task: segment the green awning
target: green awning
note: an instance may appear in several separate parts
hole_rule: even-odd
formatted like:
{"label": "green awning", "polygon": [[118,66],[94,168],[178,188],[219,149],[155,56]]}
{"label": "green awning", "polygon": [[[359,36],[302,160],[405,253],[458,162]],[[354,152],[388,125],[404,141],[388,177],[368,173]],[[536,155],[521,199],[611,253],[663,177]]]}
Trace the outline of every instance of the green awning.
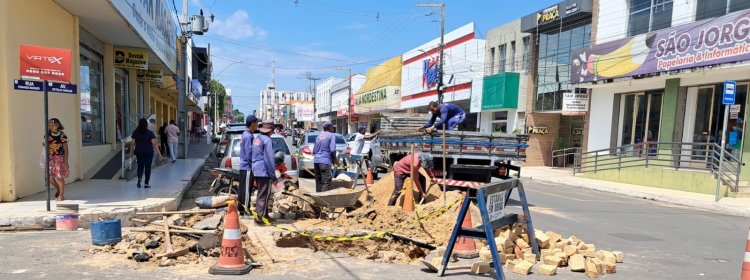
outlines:
{"label": "green awning", "polygon": [[481,109],[484,110],[507,109],[518,109],[518,99],[519,89],[520,73],[506,72],[498,74],[485,77],[483,82],[482,103]]}

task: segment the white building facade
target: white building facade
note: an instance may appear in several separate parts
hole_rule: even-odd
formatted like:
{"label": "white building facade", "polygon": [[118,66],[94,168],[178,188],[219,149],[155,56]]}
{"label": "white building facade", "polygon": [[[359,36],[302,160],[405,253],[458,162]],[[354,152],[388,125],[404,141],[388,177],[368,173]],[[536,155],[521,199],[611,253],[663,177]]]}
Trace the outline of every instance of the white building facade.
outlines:
{"label": "white building facade", "polygon": [[[470,100],[473,94],[481,94],[484,73],[485,51],[485,40],[477,38],[474,23],[472,22],[446,34],[444,40],[444,73],[443,80],[444,97],[443,102],[456,104],[462,107],[467,113],[466,119],[459,129],[474,131],[478,129],[478,113],[470,113]],[[400,105],[401,109],[408,109],[413,112],[426,112],[426,107],[430,101],[437,101],[437,85],[439,58],[439,47],[440,37],[402,54],[402,63],[401,101]]]}
{"label": "white building facade", "polygon": [[260,119],[271,119],[286,126],[292,126],[296,119],[295,115],[298,110],[295,106],[302,104],[308,104],[312,105],[314,94],[309,92],[280,90],[276,90],[273,84],[269,84],[265,90],[261,91],[261,103],[260,107],[262,109],[257,113]]}
{"label": "white building facade", "polygon": [[336,116],[336,112],[331,110],[331,89],[333,86],[341,81],[341,79],[333,77],[329,77],[319,83],[315,87],[315,113],[317,117],[317,122],[328,121],[332,121],[332,116]]}
{"label": "white building facade", "polygon": [[[351,101],[354,100],[351,96],[361,88],[365,81],[365,76],[360,74],[356,74],[349,77],[345,78],[338,83],[332,86],[331,91],[331,111],[336,113],[335,117],[332,121],[337,127],[337,132],[344,134],[351,133],[357,128],[355,126],[359,120],[359,116],[352,115],[351,118],[352,122],[350,123],[350,116]],[[351,80],[351,91],[350,88],[350,78]]]}

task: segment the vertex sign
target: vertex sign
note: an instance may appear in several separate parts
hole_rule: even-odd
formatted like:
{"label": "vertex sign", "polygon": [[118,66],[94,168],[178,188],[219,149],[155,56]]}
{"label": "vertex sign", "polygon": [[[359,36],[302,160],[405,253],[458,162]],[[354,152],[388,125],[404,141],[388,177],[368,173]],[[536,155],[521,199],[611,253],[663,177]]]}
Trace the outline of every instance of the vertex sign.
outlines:
{"label": "vertex sign", "polygon": [[137,69],[144,70],[148,70],[148,51],[144,49],[126,48],[118,47],[114,47],[114,66],[118,68]]}
{"label": "vertex sign", "polygon": [[554,5],[554,6],[548,8],[538,13],[537,14],[537,24],[541,25],[558,19],[560,18],[560,14],[559,12],[558,5]]}
{"label": "vertex sign", "polygon": [[28,45],[20,45],[20,68],[19,70],[21,78],[41,80],[48,80],[64,82],[70,82],[71,76],[71,51],[67,49],[52,48]]}

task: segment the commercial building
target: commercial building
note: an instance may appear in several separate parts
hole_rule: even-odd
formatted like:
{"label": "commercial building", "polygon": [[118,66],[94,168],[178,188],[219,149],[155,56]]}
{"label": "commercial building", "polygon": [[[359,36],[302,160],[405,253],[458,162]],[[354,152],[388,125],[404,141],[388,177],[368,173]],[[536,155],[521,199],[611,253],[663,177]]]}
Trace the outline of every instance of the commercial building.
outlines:
{"label": "commercial building", "polygon": [[332,121],[336,115],[336,111],[332,111],[331,96],[331,88],[342,80],[338,78],[330,77],[323,80],[315,86],[315,111],[317,118],[316,122],[328,121]]}
{"label": "commercial building", "polygon": [[333,85],[330,90],[331,94],[331,111],[335,111],[336,115],[332,121],[337,127],[337,132],[342,134],[353,133],[356,129],[356,125],[359,120],[359,116],[353,114],[350,116],[351,107],[355,99],[352,94],[361,88],[365,81],[365,76],[360,74],[355,74],[341,80],[340,82]]}
{"label": "commercial building", "polygon": [[472,92],[471,105],[471,112],[481,112],[479,118],[479,130],[483,132],[510,133],[523,133],[525,128],[525,118],[528,83],[530,73],[527,69],[530,62],[529,57],[531,35],[521,31],[521,20],[517,19],[487,32],[485,52],[483,90],[479,93]]}
{"label": "commercial building", "polygon": [[[473,22],[445,34],[444,39],[444,64],[443,87],[444,97],[443,102],[453,103],[462,107],[468,113],[464,122],[458,130],[476,131],[478,127],[478,113],[469,113],[471,94],[481,94],[484,72],[485,40],[477,38]],[[438,76],[440,60],[440,39],[439,37],[402,54],[401,109],[406,109],[410,112],[426,113],[429,102],[438,100],[437,92]]]}
{"label": "commercial building", "polygon": [[[744,160],[750,150],[749,141],[742,132],[746,129],[750,63],[750,31],[750,0],[647,1],[604,0],[599,2],[599,11],[595,21],[594,47],[576,50],[571,57],[571,80],[578,87],[586,87],[591,89],[591,111],[586,134],[588,151],[610,149],[605,154],[616,153],[633,156],[638,155],[639,142],[681,142],[699,149],[707,146],[695,146],[689,143],[717,143],[721,142],[725,109],[722,103],[723,83],[728,80],[736,81],[734,106],[730,106],[728,148],[739,160]],[[652,169],[648,170],[635,169],[648,185],[674,187],[668,180],[680,180],[694,174],[678,173]],[[694,191],[713,193],[713,181],[707,173],[702,173],[705,184],[699,186],[692,183],[678,187],[692,187]],[[742,165],[740,175],[743,182],[750,179],[750,167]],[[681,151],[685,156],[681,159],[689,159],[706,153],[699,151]],[[604,172],[608,180],[624,180],[628,176],[613,176]]]}
{"label": "commercial building", "polygon": [[567,0],[523,17],[521,21],[521,31],[532,34],[529,71],[531,72],[528,84],[530,96],[526,97],[526,132],[530,133],[529,147],[526,151],[528,165],[552,165],[551,155],[553,150],[570,147],[583,147],[583,130],[588,108],[580,104],[588,105],[587,89],[574,87],[570,82],[570,71],[569,63],[572,50],[588,47],[590,42],[593,6],[592,0]]}
{"label": "commercial building", "polygon": [[281,123],[286,127],[292,127],[297,120],[294,114],[299,110],[295,107],[298,105],[309,104],[313,101],[313,94],[308,92],[277,90],[276,89],[274,84],[268,84],[266,88],[260,92],[261,100],[260,111],[256,112],[261,119],[274,119],[277,123]]}
{"label": "commercial building", "polygon": [[[60,119],[69,138],[69,156],[70,174],[66,182],[90,178],[96,173],[120,151],[119,139],[134,129],[138,119],[153,113],[160,120],[175,118],[177,94],[173,76],[177,71],[176,39],[178,28],[171,7],[163,0],[147,1],[125,0],[110,1],[74,0],[0,1],[0,16],[4,23],[0,27],[0,82],[0,146],[0,201],[12,201],[44,190],[43,172],[39,167],[40,144],[46,128],[42,92],[14,90],[14,80],[21,79],[47,78],[77,85],[77,94],[49,93],[49,115]],[[56,69],[56,77],[45,77],[45,71],[36,71],[43,67]],[[20,62],[45,57],[54,59],[24,63]]]}
{"label": "commercial building", "polygon": [[354,111],[358,117],[358,126],[366,126],[370,132],[378,129],[380,125],[380,113],[400,112],[401,92],[402,60],[402,56],[396,56],[368,70],[365,77],[365,81],[361,88],[356,92],[354,100]]}

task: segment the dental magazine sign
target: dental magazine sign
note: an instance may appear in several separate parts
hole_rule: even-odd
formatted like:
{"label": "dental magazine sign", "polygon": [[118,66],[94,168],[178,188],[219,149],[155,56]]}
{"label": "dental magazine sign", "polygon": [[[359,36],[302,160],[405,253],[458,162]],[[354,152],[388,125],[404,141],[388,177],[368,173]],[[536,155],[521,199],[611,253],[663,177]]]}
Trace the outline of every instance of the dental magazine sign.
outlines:
{"label": "dental magazine sign", "polygon": [[678,26],[636,36],[603,44],[587,49],[581,49],[571,52],[571,83],[578,83],[676,70],[741,61],[750,59],[750,11],[743,10],[720,17]]}

